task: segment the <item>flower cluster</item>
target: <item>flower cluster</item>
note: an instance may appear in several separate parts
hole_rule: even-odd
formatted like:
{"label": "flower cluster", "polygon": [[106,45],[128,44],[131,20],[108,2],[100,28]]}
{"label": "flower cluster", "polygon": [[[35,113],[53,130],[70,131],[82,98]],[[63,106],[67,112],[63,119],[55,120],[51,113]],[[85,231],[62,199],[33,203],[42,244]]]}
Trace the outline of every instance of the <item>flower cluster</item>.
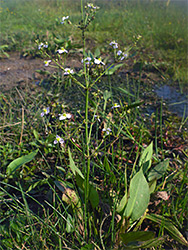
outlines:
{"label": "flower cluster", "polygon": [[42,118],[44,115],[48,115],[50,112],[50,108],[48,106],[47,108],[43,108],[43,110],[41,114],[40,114]]}
{"label": "flower cluster", "polygon": [[104,134],[105,135],[109,135],[111,131],[111,129],[109,128],[103,128],[102,131]]}
{"label": "flower cluster", "polygon": [[119,48],[118,47],[118,43],[114,41],[113,41],[108,45],[110,45],[115,49]]}
{"label": "flower cluster", "polygon": [[62,147],[65,141],[62,139],[64,138],[62,138],[58,135],[56,135],[56,139],[54,140],[54,144],[60,143],[61,145]]}
{"label": "flower cluster", "polygon": [[[117,59],[123,60],[128,57],[128,51],[122,52],[122,50],[118,50],[116,55],[120,58]],[[110,42],[109,45],[113,47],[114,51],[116,49],[118,49],[118,43],[114,41]]]}
{"label": "flower cluster", "polygon": [[103,63],[101,57],[97,58],[99,59],[95,58],[93,59],[90,57],[88,57],[84,59],[83,58],[81,62],[83,63],[84,61],[86,65],[89,65],[91,62],[97,65],[101,65],[99,64],[104,65],[105,65],[104,61]]}
{"label": "flower cluster", "polygon": [[91,57],[87,57],[87,58],[81,60],[82,64],[84,61],[86,65],[89,65],[91,60],[93,59]]}
{"label": "flower cluster", "polygon": [[120,49],[117,53],[117,56],[121,57],[120,60],[122,60],[128,57],[128,52],[122,52]]}
{"label": "flower cluster", "polygon": [[99,9],[99,7],[98,6],[94,6],[92,3],[88,3],[86,7],[85,5],[86,10],[87,8],[90,9],[91,11],[95,11]]}
{"label": "flower cluster", "polygon": [[44,43],[40,43],[38,46],[38,49],[41,50],[43,48],[48,48],[48,46],[47,41],[44,45]]}
{"label": "flower cluster", "polygon": [[69,17],[70,16],[65,16],[67,17],[62,17],[61,25],[62,24],[66,23],[65,22]]}

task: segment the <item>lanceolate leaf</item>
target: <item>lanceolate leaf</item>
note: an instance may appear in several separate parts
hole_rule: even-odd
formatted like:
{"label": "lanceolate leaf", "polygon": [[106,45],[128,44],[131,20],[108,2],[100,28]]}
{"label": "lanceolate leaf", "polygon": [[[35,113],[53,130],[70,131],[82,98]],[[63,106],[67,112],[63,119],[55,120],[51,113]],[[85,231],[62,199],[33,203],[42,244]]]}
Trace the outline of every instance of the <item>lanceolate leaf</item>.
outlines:
{"label": "lanceolate leaf", "polygon": [[172,237],[172,238],[176,240],[183,245],[187,246],[188,248],[188,243],[187,241],[180,232],[173,224],[170,219],[168,219],[163,216],[155,214],[148,214],[147,213],[146,218],[159,224],[167,230]]}
{"label": "lanceolate leaf", "polygon": [[18,168],[24,164],[25,164],[31,161],[35,157],[38,152],[38,149],[32,152],[27,155],[20,157],[14,160],[8,165],[6,170],[6,174],[9,175],[16,171]]}
{"label": "lanceolate leaf", "polygon": [[[97,207],[99,203],[99,197],[98,193],[96,189],[91,182],[90,184],[89,182],[89,200],[91,204],[93,209]],[[81,192],[84,193],[84,189],[85,185],[84,186],[85,182],[84,179],[79,176],[81,175],[76,174],[76,183],[80,189]]]}
{"label": "lanceolate leaf", "polygon": [[165,240],[165,237],[157,237],[159,238],[155,238],[142,242],[143,241],[135,242],[135,244],[131,244],[126,246],[126,250],[137,249],[149,249],[149,248],[153,249],[153,248],[158,246],[162,244]]}
{"label": "lanceolate leaf", "polygon": [[89,200],[91,204],[93,209],[97,207],[99,203],[99,196],[97,191],[94,187],[94,186],[90,184],[89,187]]}
{"label": "lanceolate leaf", "polygon": [[138,231],[136,232],[130,232],[122,234],[120,234],[121,240],[122,238],[123,243],[127,245],[128,243],[142,241],[150,240],[150,239],[154,238],[154,233],[152,232]]}
{"label": "lanceolate leaf", "polygon": [[76,173],[79,174],[82,179],[84,179],[84,177],[80,170],[79,168],[78,170],[78,166],[77,168],[73,160],[70,150],[70,148],[68,148],[69,159],[70,163],[70,167],[74,175],[76,175]]}
{"label": "lanceolate leaf", "polygon": [[127,203],[127,193],[125,193],[125,194],[121,200],[116,210],[118,213],[121,213],[125,207]]}
{"label": "lanceolate leaf", "polygon": [[105,74],[106,75],[111,75],[119,68],[124,65],[123,63],[121,64],[119,64],[110,68]]}
{"label": "lanceolate leaf", "polygon": [[156,187],[157,181],[155,178],[154,180],[153,180],[148,183],[149,185],[150,194],[154,192]]}
{"label": "lanceolate leaf", "polygon": [[127,217],[131,217],[133,221],[134,221],[140,218],[144,213],[148,205],[150,199],[150,195],[149,188],[148,184],[143,174],[142,168],[133,178],[130,183],[130,188],[129,193],[130,197],[128,200],[127,207],[126,207],[124,215]]}
{"label": "lanceolate leaf", "polygon": [[144,150],[141,155],[139,162],[139,166],[142,167],[144,175],[151,166],[151,162],[153,151],[153,142],[151,142],[149,146],[145,149]]}

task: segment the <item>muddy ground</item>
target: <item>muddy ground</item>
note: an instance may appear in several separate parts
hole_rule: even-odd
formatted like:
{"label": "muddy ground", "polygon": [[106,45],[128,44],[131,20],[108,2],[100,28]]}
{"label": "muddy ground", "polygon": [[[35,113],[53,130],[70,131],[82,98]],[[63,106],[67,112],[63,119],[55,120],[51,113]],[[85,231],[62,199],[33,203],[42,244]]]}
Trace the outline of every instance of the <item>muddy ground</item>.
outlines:
{"label": "muddy ground", "polygon": [[[55,69],[50,67],[46,68],[44,65],[44,59],[38,58],[25,58],[20,56],[19,53],[12,53],[9,58],[6,58],[0,59],[0,92],[6,92],[12,89],[17,86],[26,84],[27,83],[31,83],[35,84],[38,80],[41,80],[41,75],[37,73],[36,74],[36,70],[47,70],[51,72],[55,72]],[[81,63],[78,59],[72,58],[74,59],[69,60],[67,64],[67,66],[77,67],[81,67]]]}
{"label": "muddy ground", "polygon": [[29,59],[21,58],[18,53],[12,53],[9,58],[5,58],[0,60],[0,91],[4,92],[5,91],[9,90],[22,83],[27,83],[33,81],[34,77],[35,70],[40,69],[43,65],[41,59]]}

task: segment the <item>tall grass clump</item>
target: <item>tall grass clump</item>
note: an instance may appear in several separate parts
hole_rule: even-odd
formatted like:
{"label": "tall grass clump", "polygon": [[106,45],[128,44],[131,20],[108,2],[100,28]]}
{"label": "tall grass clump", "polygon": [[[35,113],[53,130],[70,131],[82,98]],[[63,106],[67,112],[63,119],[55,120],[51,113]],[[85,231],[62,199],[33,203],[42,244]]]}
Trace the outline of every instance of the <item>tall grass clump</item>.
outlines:
{"label": "tall grass clump", "polygon": [[[40,81],[41,93],[29,95],[26,89],[22,92],[17,88],[14,95],[20,98],[8,99],[5,95],[1,94],[2,131],[8,138],[2,136],[1,157],[1,205],[1,220],[0,233],[2,249],[118,249],[159,249],[169,245],[175,249],[179,246],[188,246],[187,242],[180,230],[185,222],[186,207],[187,197],[182,201],[180,207],[177,201],[173,200],[173,208],[175,212],[179,208],[180,216],[176,212],[175,217],[179,224],[175,226],[169,215],[167,203],[169,199],[166,186],[174,176],[178,176],[179,194],[185,193],[187,176],[183,170],[179,173],[171,171],[170,160],[166,155],[163,149],[162,122],[162,106],[159,127],[156,112],[155,132],[154,140],[147,128],[145,119],[140,110],[143,103],[139,96],[139,90],[135,91],[129,90],[124,87],[117,87],[112,83],[113,75],[118,68],[124,65],[127,59],[134,56],[138,42],[142,36],[135,36],[133,44],[121,49],[119,44],[114,40],[109,43],[107,53],[101,53],[100,48],[88,49],[86,34],[100,8],[90,3],[84,5],[81,0],[81,21],[73,27],[70,15],[63,16],[60,21],[61,26],[71,30],[78,29],[82,38],[82,47],[78,49],[81,57],[82,67],[77,69],[67,66],[74,52],[74,47],[68,39],[56,39],[54,47],[55,54],[52,54],[47,41],[36,39],[38,53],[45,57],[44,66],[57,69],[52,75],[45,71],[39,71],[44,75],[50,75],[47,83]],[[156,214],[154,207],[150,207],[153,195],[157,192],[162,198],[162,204]],[[72,106],[65,103],[63,93],[71,95]],[[19,125],[20,133],[12,132],[10,128]],[[8,116],[11,126],[7,126],[5,122]],[[104,82],[108,80],[108,87],[104,87]],[[183,168],[187,169],[186,161]],[[130,86],[128,78],[126,85]]]}

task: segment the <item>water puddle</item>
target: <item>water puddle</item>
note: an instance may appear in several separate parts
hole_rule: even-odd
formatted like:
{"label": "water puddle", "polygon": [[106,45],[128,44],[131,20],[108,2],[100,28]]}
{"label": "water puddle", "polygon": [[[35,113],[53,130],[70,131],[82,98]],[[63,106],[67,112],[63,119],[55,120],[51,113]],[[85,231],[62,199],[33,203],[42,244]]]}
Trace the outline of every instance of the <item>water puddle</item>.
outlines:
{"label": "water puddle", "polygon": [[187,117],[188,115],[188,95],[179,93],[175,88],[167,85],[162,85],[164,86],[156,87],[154,91],[157,95],[159,97],[163,99],[166,103],[170,111],[177,114],[179,116],[184,117],[182,116]]}

